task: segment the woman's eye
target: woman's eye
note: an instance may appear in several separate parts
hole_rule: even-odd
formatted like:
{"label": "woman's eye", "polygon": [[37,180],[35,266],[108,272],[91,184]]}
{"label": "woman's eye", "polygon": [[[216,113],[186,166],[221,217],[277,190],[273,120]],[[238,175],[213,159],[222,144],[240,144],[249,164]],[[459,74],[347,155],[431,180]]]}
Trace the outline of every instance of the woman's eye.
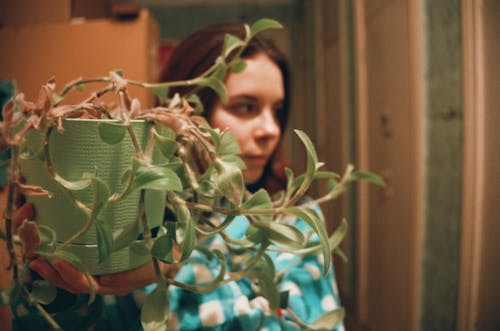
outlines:
{"label": "woman's eye", "polygon": [[274,108],[273,111],[275,117],[279,117],[282,112],[284,111],[282,107],[276,107],[278,108]]}
{"label": "woman's eye", "polygon": [[249,115],[256,111],[256,106],[250,103],[243,103],[241,104],[230,105],[228,108],[231,112],[241,115]]}

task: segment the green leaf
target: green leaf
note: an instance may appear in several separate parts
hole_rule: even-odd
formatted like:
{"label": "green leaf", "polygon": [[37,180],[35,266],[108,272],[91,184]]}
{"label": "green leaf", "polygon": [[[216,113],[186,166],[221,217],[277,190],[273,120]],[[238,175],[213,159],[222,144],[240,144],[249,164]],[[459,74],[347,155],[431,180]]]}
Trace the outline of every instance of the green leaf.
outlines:
{"label": "green leaf", "polygon": [[130,191],[141,189],[149,189],[167,191],[182,191],[182,184],[180,179],[175,172],[167,167],[148,165],[141,165],[136,171],[132,186]]}
{"label": "green leaf", "polygon": [[345,253],[338,247],[333,250],[333,253],[337,255],[342,259],[344,263],[347,263],[349,260]]}
{"label": "green leaf", "polygon": [[223,48],[222,53],[224,58],[227,58],[231,53],[231,52],[239,47],[243,46],[243,41],[237,37],[233,35],[229,34],[226,34],[224,40]]}
{"label": "green leaf", "polygon": [[[341,242],[345,236],[347,232],[348,225],[346,219],[343,219],[341,223],[330,236],[328,239],[329,245],[332,252],[339,255],[347,263],[347,259],[344,255],[339,246]],[[296,250],[293,253],[303,255],[312,254],[317,252],[321,252],[322,246],[323,245],[309,242],[304,249]]]}
{"label": "green leaf", "polygon": [[258,281],[258,285],[260,289],[261,294],[268,300],[269,304],[271,310],[275,310],[279,307],[280,303],[280,295],[277,289],[276,284],[274,284],[273,280],[274,279],[267,274],[268,273],[251,271],[247,275],[251,278],[256,278]]}
{"label": "green leaf", "polygon": [[178,241],[181,241],[181,255],[180,262],[185,261],[191,254],[194,249],[196,242],[196,232],[194,224],[193,219],[189,210],[186,206],[178,205],[174,205],[174,212],[177,218],[178,223],[178,233],[177,237]]}
{"label": "green leaf", "polygon": [[155,132],[154,136],[156,145],[163,155],[168,159],[172,158],[175,154],[178,148],[178,143],[174,140],[168,137],[163,136]]}
{"label": "green leaf", "polygon": [[222,133],[220,139],[220,145],[218,149],[218,154],[221,156],[228,155],[237,154],[241,152],[240,146],[238,142],[236,137],[232,131],[227,131],[227,130],[223,132]]}
{"label": "green leaf", "polygon": [[298,217],[307,223],[315,232],[318,236],[320,241],[321,249],[324,259],[324,265],[323,274],[326,275],[331,265],[331,251],[327,234],[326,230],[322,221],[318,214],[314,210],[310,208],[291,207],[286,210],[287,213],[294,215]]}
{"label": "green leaf", "polygon": [[199,188],[197,191],[200,195],[206,198],[213,199],[215,199],[217,196],[215,183],[208,179],[203,179],[203,180],[199,182]]}
{"label": "green leaf", "polygon": [[38,230],[40,237],[40,242],[49,245],[53,245],[55,242],[56,238],[56,234],[54,230],[50,227],[42,224],[38,224]]}
{"label": "green leaf", "polygon": [[240,248],[250,248],[255,246],[255,242],[250,240],[242,239],[235,239],[230,237],[226,237],[225,240],[227,244],[232,246],[236,246]]}
{"label": "green leaf", "polygon": [[322,164],[318,162],[317,155],[311,140],[303,131],[298,130],[294,130],[299,137],[303,143],[306,149],[307,159],[306,171],[303,178],[299,179],[301,180],[300,186],[298,190],[301,193],[305,193],[309,187],[313,180],[315,172]]}
{"label": "green leaf", "polygon": [[351,181],[366,180],[376,185],[384,187],[386,185],[383,179],[379,176],[371,172],[365,171],[355,171],[348,176],[348,181]]}
{"label": "green leaf", "polygon": [[283,247],[292,250],[299,249],[304,246],[305,238],[303,234],[296,228],[288,224],[283,224],[272,221],[262,221],[260,222],[255,222],[255,226],[259,228],[265,235],[270,242],[280,247]]}
{"label": "green leaf", "polygon": [[275,276],[275,266],[273,261],[270,257],[270,256],[264,253],[265,254],[260,255],[259,259],[255,266],[255,270],[262,272],[267,273],[269,277],[274,278]]}
{"label": "green leaf", "polygon": [[252,225],[247,226],[246,234],[246,238],[251,241],[255,244],[268,243],[267,238],[263,233],[261,229],[256,227]]}
{"label": "green leaf", "polygon": [[[202,228],[196,227],[196,231],[200,233],[201,234],[209,236],[215,234],[219,233],[229,226],[234,220],[237,217],[234,215],[227,215],[223,220],[221,224],[208,230]],[[228,241],[228,238],[226,238],[226,241]]]}
{"label": "green leaf", "polygon": [[220,80],[214,77],[206,77],[208,78],[203,78],[198,81],[199,85],[208,87],[215,91],[221,100],[225,103],[227,102],[227,92],[224,83]]}
{"label": "green leaf", "polygon": [[226,275],[226,266],[224,256],[220,251],[216,250],[210,251],[199,246],[199,251],[203,253],[210,259],[215,255],[220,265],[220,269],[218,275],[210,282],[204,283],[200,285],[189,286],[189,289],[197,293],[201,294],[210,292],[219,287],[224,280],[224,278]]}
{"label": "green leaf", "polygon": [[160,103],[160,104],[164,104],[167,98],[168,92],[168,88],[167,86],[155,85],[149,85],[148,88],[157,96]]}
{"label": "green leaf", "polygon": [[243,176],[241,170],[235,165],[231,163],[223,161],[220,159],[215,159],[214,166],[218,174],[213,179],[219,191],[232,203],[236,206],[240,206],[243,198],[245,187],[244,189],[244,185]]}
{"label": "green leaf", "polygon": [[286,198],[289,198],[295,188],[294,187],[294,178],[295,180],[294,174],[292,170],[286,167],[284,169],[287,179]]}
{"label": "green leaf", "polygon": [[32,285],[31,294],[36,301],[42,304],[46,305],[51,303],[55,298],[57,294],[57,289],[54,285],[47,281],[43,280],[35,280]]}
{"label": "green leaf", "polygon": [[[144,199],[144,211],[148,224],[150,224],[150,228],[154,228],[156,226],[161,224],[164,219],[165,207],[166,191],[150,190],[145,190]],[[142,221],[141,223],[141,233],[142,231]]]}
{"label": "green leaf", "polygon": [[218,150],[220,148],[221,138],[219,132],[221,131],[218,129],[214,129],[206,125],[199,126],[203,131],[208,133],[211,137],[213,141],[213,143],[215,150]]}
{"label": "green leaf", "polygon": [[231,72],[232,72],[236,73],[241,72],[245,69],[247,65],[246,61],[245,61],[241,59],[235,59],[231,64],[230,68]]}
{"label": "green leaf", "polygon": [[243,160],[239,157],[235,155],[223,155],[225,156],[221,156],[220,159],[225,162],[234,164],[236,167],[242,170],[246,168],[246,165]]}
{"label": "green leaf", "polygon": [[[309,158],[311,162],[312,167],[313,166],[314,170],[317,170],[318,161],[317,154],[313,144],[311,140],[307,135],[305,132],[296,129],[294,131],[298,136],[301,140],[306,148],[308,160],[308,168],[309,166]],[[309,168],[308,171],[309,173]]]}
{"label": "green leaf", "polygon": [[36,253],[41,256],[50,257],[51,257],[54,252],[56,248],[56,245],[47,243],[42,241],[35,249],[35,253]]}
{"label": "green leaf", "polygon": [[105,182],[101,179],[97,177],[92,177],[93,197],[93,205],[92,212],[96,217],[107,204],[110,194],[109,188]]}
{"label": "green leaf", "polygon": [[96,227],[97,238],[98,258],[99,263],[101,263],[107,259],[112,252],[113,240],[113,236],[112,229],[110,223],[102,220],[98,220],[94,223]]}
{"label": "green leaf", "polygon": [[[317,171],[313,173],[312,177],[312,181],[325,179],[329,180],[333,180],[336,181],[339,177],[339,175],[333,172],[325,171]],[[294,179],[292,183],[291,188],[294,189],[301,185],[305,179],[306,174],[302,174]]]}
{"label": "green leaf", "polygon": [[270,19],[265,18],[257,21],[251,26],[250,31],[250,37],[252,37],[258,33],[264,30],[273,29],[278,29],[283,27],[278,21]]}
{"label": "green leaf", "polygon": [[190,94],[186,99],[190,105],[194,108],[194,114],[198,115],[203,113],[204,112],[204,108],[203,103],[202,103],[200,98],[195,94]]}
{"label": "green leaf", "polygon": [[129,223],[126,227],[122,227],[117,229],[113,232],[112,244],[111,251],[117,251],[132,244],[137,238],[139,232],[137,222],[132,222],[134,223]]}
{"label": "green leaf", "polygon": [[56,249],[56,250],[49,255],[44,255],[50,259],[59,258],[63,259],[71,264],[82,272],[86,270],[85,266],[83,264],[78,256],[70,252]]}
{"label": "green leaf", "polygon": [[5,288],[0,290],[0,305],[7,305],[11,304],[17,300],[21,293],[21,288],[20,290],[19,282],[12,282]]}
{"label": "green leaf", "polygon": [[91,183],[92,182],[90,177],[75,181],[69,181],[63,178],[59,175],[56,173],[54,177],[54,180],[67,189],[71,191],[77,191],[82,190],[88,187]]}
{"label": "green leaf", "polygon": [[113,72],[117,74],[118,76],[123,77],[123,69],[116,69],[111,72]]}
{"label": "green leaf", "polygon": [[76,90],[80,92],[83,92],[85,89],[85,85],[83,84],[76,84],[75,87]]}
{"label": "green leaf", "polygon": [[337,248],[345,236],[347,232],[348,224],[347,225],[347,220],[344,218],[341,223],[335,230],[333,234],[329,237],[329,243],[331,250],[333,250]]}
{"label": "green leaf", "polygon": [[223,58],[219,57],[216,60],[216,64],[214,72],[211,76],[212,77],[218,80],[224,81],[227,71],[227,65],[224,60]]}
{"label": "green leaf", "polygon": [[52,92],[52,96],[54,100],[54,105],[56,105],[60,103],[64,98],[64,97],[59,94],[54,92],[53,94]]}
{"label": "green leaf", "polygon": [[268,209],[272,208],[272,202],[268,192],[264,189],[259,189],[258,191],[253,194],[250,198],[241,205],[241,209]]}
{"label": "green leaf", "polygon": [[313,179],[315,180],[332,179],[336,180],[341,177],[337,174],[337,173],[329,171],[316,171],[314,174]]}
{"label": "green leaf", "polygon": [[155,239],[152,248],[151,252],[152,256],[157,258],[164,262],[169,263],[173,263],[174,261],[172,249],[173,247],[173,237],[169,234],[165,234]]}
{"label": "green leaf", "polygon": [[148,295],[145,301],[141,311],[141,324],[145,331],[155,330],[159,330],[164,328],[167,322],[169,313],[169,302],[168,298],[167,289],[164,283],[158,283],[157,287]]}
{"label": "green leaf", "polygon": [[327,192],[331,192],[334,190],[338,183],[338,180],[334,179],[329,179],[327,182],[326,186],[326,190]]}
{"label": "green leaf", "polygon": [[335,326],[343,320],[345,315],[345,311],[343,308],[339,308],[326,313],[315,320],[310,326],[311,330],[331,330],[335,328]]}
{"label": "green leaf", "polygon": [[112,145],[120,143],[124,138],[127,132],[127,125],[112,122],[100,121],[98,124],[98,131],[100,139],[106,143]]}

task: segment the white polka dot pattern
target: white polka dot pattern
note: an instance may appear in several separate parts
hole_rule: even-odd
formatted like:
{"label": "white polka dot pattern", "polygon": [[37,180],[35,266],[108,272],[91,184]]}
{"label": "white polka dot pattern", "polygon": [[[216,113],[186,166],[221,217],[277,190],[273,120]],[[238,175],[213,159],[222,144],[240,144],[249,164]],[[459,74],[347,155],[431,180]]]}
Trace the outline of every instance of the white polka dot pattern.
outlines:
{"label": "white polka dot pattern", "polygon": [[222,323],[224,320],[224,315],[223,308],[220,301],[208,301],[210,302],[202,303],[199,307],[199,315],[201,322],[203,326],[215,326]]}

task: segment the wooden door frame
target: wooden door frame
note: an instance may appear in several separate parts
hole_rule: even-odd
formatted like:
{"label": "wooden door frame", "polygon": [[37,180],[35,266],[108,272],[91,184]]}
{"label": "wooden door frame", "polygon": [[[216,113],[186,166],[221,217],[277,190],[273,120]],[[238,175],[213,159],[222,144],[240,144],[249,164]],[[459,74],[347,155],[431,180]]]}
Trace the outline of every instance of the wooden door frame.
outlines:
{"label": "wooden door frame", "polygon": [[461,331],[475,330],[475,325],[478,315],[479,273],[481,258],[481,236],[484,219],[482,204],[484,197],[486,180],[482,168],[485,158],[485,125],[484,66],[482,18],[481,8],[483,0],[462,0],[463,62],[463,87],[464,109],[464,150],[462,223],[461,256],[457,329]]}

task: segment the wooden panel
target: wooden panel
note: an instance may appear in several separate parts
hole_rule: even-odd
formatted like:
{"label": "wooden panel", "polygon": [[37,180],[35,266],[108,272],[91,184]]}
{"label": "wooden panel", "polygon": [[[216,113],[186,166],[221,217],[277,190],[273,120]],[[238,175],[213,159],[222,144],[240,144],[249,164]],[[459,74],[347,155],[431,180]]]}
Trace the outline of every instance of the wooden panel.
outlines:
{"label": "wooden panel", "polygon": [[359,151],[359,159],[362,166],[383,175],[388,185],[386,189],[362,186],[359,198],[360,211],[359,248],[359,315],[361,322],[371,330],[416,330],[416,311],[417,245],[420,224],[418,210],[421,188],[418,180],[420,156],[418,143],[419,131],[418,103],[411,102],[418,97],[414,80],[410,52],[416,39],[409,31],[409,9],[406,1],[384,1],[383,5],[377,6],[371,1],[358,1],[356,5],[357,73],[356,82],[357,86]]}
{"label": "wooden panel", "polygon": [[498,92],[500,88],[500,66],[497,60],[500,55],[500,47],[497,41],[500,28],[500,2],[492,0],[482,1],[463,1],[464,69],[464,125],[465,147],[463,180],[464,184],[460,281],[460,296],[458,318],[458,331],[479,330],[500,330],[500,319],[495,308],[500,298],[500,289],[497,285],[500,274],[500,261],[497,242],[500,235],[500,226],[498,220],[500,213],[500,172],[498,171],[500,142],[500,134],[497,128],[500,118]]}
{"label": "wooden panel", "polygon": [[500,235],[500,172],[499,168],[500,162],[500,132],[498,128],[500,121],[500,101],[499,97],[500,85],[500,45],[499,41],[500,25],[500,2],[493,0],[484,0],[484,42],[485,104],[485,118],[484,175],[484,222],[481,252],[482,252],[479,283],[478,318],[477,330],[500,330],[500,318],[495,308],[500,300],[500,288],[497,283],[500,278],[500,256],[498,246],[498,239]]}

